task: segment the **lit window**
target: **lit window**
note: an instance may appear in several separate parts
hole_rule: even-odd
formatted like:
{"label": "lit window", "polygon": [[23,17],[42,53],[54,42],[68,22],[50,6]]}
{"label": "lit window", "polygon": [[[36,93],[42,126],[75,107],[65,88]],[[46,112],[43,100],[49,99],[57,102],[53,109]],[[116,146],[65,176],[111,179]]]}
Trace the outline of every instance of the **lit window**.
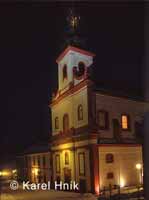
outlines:
{"label": "lit window", "polygon": [[113,163],[114,162],[114,158],[113,154],[109,153],[107,154],[106,155],[106,163]]}
{"label": "lit window", "polygon": [[78,107],[78,118],[79,122],[81,120],[83,120],[83,107],[84,106],[80,105]]}
{"label": "lit window", "polygon": [[56,155],[55,159],[55,163],[56,165],[55,164],[56,168],[56,173],[60,173],[60,155]]}
{"label": "lit window", "polygon": [[124,130],[128,130],[129,128],[129,116],[127,115],[122,115],[121,117],[122,129]]}
{"label": "lit window", "polygon": [[65,163],[66,165],[69,164],[69,155],[67,151],[65,154]]}
{"label": "lit window", "polygon": [[100,129],[108,129],[109,127],[109,119],[108,112],[101,110],[99,111],[98,112],[97,119],[97,123]]}
{"label": "lit window", "polygon": [[63,131],[66,132],[69,130],[69,119],[68,114],[64,114],[63,119]]}
{"label": "lit window", "polygon": [[59,120],[57,116],[55,119],[55,129],[58,129],[59,127]]}
{"label": "lit window", "polygon": [[64,65],[63,70],[63,80],[66,79],[67,79],[67,65]]}

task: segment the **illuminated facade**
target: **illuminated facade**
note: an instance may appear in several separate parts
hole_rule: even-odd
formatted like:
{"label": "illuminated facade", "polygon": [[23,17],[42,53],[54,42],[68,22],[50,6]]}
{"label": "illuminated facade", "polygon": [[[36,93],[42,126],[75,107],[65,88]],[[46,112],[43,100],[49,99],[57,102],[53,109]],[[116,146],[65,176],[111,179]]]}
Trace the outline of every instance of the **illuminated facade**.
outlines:
{"label": "illuminated facade", "polygon": [[[23,169],[23,171],[21,175],[20,176],[23,180],[26,179],[33,183],[47,182],[51,180],[51,159],[49,150],[48,145],[36,145],[29,147],[24,153],[23,159],[20,160],[25,162],[19,167]],[[20,165],[20,162],[19,163]],[[21,169],[20,170],[21,172]]]}
{"label": "illuminated facade", "polygon": [[107,93],[103,92],[96,88],[94,84],[90,79],[90,69],[92,66],[95,54],[69,45],[60,55],[57,60],[58,68],[58,90],[53,96],[50,106],[52,114],[52,135],[51,144],[52,172],[53,180],[69,182],[74,181],[79,182],[82,191],[87,192],[99,193],[99,190],[105,186],[114,185],[126,186],[140,184],[140,176],[136,168],[137,163],[142,164],[142,147],[138,138],[141,137],[141,125],[144,114],[147,109],[149,110],[149,105],[146,103],[121,97],[113,96]]}

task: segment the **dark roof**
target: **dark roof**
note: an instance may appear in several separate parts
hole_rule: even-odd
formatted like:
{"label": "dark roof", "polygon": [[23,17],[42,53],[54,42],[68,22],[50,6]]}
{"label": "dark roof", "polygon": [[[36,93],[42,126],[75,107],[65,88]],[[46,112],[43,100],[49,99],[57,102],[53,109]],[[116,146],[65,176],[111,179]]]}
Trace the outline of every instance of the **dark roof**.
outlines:
{"label": "dark roof", "polygon": [[24,152],[24,154],[28,154],[41,153],[49,152],[49,145],[47,144],[37,144],[33,145],[27,148]]}
{"label": "dark roof", "polygon": [[107,88],[103,88],[95,86],[94,91],[101,94],[106,95],[117,97],[123,98],[135,101],[144,102],[145,102],[145,100],[142,96],[138,96],[132,93],[128,94],[130,93],[125,93],[124,91],[116,90]]}

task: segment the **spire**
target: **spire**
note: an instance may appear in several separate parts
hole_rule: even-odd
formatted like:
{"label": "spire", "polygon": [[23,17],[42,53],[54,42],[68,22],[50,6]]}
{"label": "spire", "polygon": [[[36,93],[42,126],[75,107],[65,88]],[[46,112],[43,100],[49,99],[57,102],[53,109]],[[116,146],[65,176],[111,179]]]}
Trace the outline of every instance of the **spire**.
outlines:
{"label": "spire", "polygon": [[81,17],[76,13],[74,8],[70,8],[72,9],[69,9],[67,19],[66,17],[67,23],[67,28],[65,34],[65,40],[63,44],[63,48],[65,48],[70,45],[73,46],[79,47],[81,48],[85,48],[86,44],[85,45],[85,40],[81,35],[81,29],[80,25]]}
{"label": "spire", "polygon": [[67,19],[68,25],[71,32],[75,33],[77,30],[79,26],[80,16],[75,13],[74,8],[70,9],[69,8],[69,13]]}

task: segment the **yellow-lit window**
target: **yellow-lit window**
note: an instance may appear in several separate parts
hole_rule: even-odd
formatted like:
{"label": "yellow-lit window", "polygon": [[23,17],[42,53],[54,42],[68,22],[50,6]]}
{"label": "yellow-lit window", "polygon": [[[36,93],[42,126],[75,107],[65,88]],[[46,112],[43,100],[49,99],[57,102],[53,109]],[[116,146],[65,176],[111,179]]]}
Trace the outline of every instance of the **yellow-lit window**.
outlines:
{"label": "yellow-lit window", "polygon": [[122,129],[126,130],[129,129],[129,116],[127,115],[122,115],[121,117],[122,125]]}

